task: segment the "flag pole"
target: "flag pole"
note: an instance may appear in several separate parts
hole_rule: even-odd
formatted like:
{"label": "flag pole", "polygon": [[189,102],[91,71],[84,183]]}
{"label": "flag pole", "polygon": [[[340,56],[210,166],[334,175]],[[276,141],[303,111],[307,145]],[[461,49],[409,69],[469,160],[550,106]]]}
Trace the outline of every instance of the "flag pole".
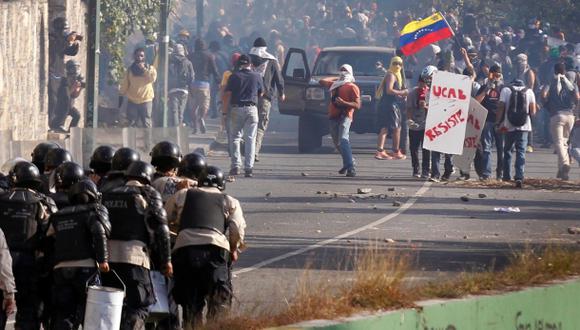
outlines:
{"label": "flag pole", "polygon": [[462,48],[462,45],[460,41],[451,26],[448,22],[444,14],[440,12],[439,12],[452,33],[454,39],[458,46],[458,47]]}

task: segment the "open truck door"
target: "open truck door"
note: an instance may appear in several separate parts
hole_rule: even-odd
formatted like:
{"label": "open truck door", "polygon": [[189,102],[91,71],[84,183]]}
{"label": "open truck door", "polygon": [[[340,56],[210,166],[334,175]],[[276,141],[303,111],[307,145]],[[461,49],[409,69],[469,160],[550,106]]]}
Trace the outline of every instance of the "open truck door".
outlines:
{"label": "open truck door", "polygon": [[284,80],[284,88],[286,97],[285,101],[279,103],[279,110],[281,114],[292,115],[301,115],[305,109],[305,94],[311,75],[305,51],[301,49],[294,48],[290,48],[286,56],[282,72]]}

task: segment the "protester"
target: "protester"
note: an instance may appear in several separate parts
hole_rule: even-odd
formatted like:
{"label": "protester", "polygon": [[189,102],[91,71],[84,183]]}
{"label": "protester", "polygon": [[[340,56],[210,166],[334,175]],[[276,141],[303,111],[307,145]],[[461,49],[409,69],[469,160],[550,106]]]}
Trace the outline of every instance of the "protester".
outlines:
{"label": "protester", "polygon": [[505,135],[502,181],[512,181],[511,170],[512,148],[516,152],[514,181],[517,188],[523,188],[526,156],[526,148],[528,135],[532,128],[530,117],[535,115],[536,109],[536,100],[533,91],[525,86],[523,80],[515,79],[510,86],[505,87],[501,90],[496,117],[496,124],[501,132],[506,134]]}
{"label": "protester", "polygon": [[[516,56],[516,64],[515,68],[516,70],[514,75],[515,79],[523,80],[525,87],[534,91],[536,84],[536,74],[530,66],[528,62],[528,55],[521,53]],[[528,134],[526,152],[534,152],[533,141],[533,137],[532,128]]]}
{"label": "protester", "polygon": [[348,64],[344,64],[339,68],[340,74],[338,78],[324,78],[319,81],[320,85],[328,88],[331,95],[331,100],[328,107],[328,114],[330,122],[330,131],[334,144],[340,152],[342,157],[342,168],[337,172],[340,174],[346,174],[347,177],[356,177],[356,171],[349,138],[350,127],[353,121],[354,111],[361,108],[360,90],[356,84],[354,84],[355,80],[352,67]]}
{"label": "protester", "polygon": [[[402,72],[403,62],[402,57],[394,56],[391,60],[389,68],[377,90],[376,96],[380,99],[377,112],[378,116],[377,122],[380,129],[377,142],[377,150],[375,154],[375,158],[380,160],[397,159],[406,159],[406,156],[401,152],[400,147],[402,116],[401,112],[405,99],[408,94]],[[389,130],[391,133],[393,142],[392,155],[384,150],[384,144]]]}
{"label": "protester", "polygon": [[127,97],[128,101],[127,106],[127,118],[131,127],[144,127],[148,128],[152,127],[152,103],[154,96],[154,89],[153,84],[156,80],[157,76],[157,72],[154,66],[148,65],[145,61],[145,53],[143,48],[137,48],[134,52],[134,62],[127,70],[119,88],[120,95]]}
{"label": "protester", "polygon": [[167,119],[167,123],[169,127],[175,127],[180,126],[183,122],[183,116],[187,103],[190,88],[194,80],[195,75],[193,67],[191,63],[187,58],[184,46],[181,44],[174,44],[174,51],[169,60],[168,79],[168,103],[169,115]]}
{"label": "protester", "polygon": [[74,100],[79,97],[81,92],[86,86],[83,76],[80,73],[80,64],[74,60],[69,60],[66,64],[66,77],[62,78],[58,89],[56,107],[54,110],[54,116],[51,125],[54,132],[61,133],[70,133],[70,128],[68,129],[64,128],[65,121],[68,115],[72,117],[70,124],[70,127],[77,127],[81,117],[80,111],[74,106]]}
{"label": "protester", "polygon": [[569,180],[570,162],[570,158],[568,150],[568,141],[575,122],[574,113],[578,106],[580,97],[577,84],[573,82],[576,77],[567,73],[564,63],[559,63],[554,66],[554,75],[549,84],[545,86],[541,94],[545,106],[548,110],[550,114],[550,128],[551,134],[558,157],[558,169],[556,177],[565,180]]}
{"label": "protester", "polygon": [[211,97],[210,92],[210,79],[217,80],[219,76],[217,69],[216,63],[214,58],[207,49],[206,43],[201,39],[197,39],[195,42],[194,52],[190,54],[189,58],[193,66],[195,73],[195,79],[192,85],[191,104],[193,133],[197,133],[198,126],[203,135],[206,131],[205,118],[209,109]]}

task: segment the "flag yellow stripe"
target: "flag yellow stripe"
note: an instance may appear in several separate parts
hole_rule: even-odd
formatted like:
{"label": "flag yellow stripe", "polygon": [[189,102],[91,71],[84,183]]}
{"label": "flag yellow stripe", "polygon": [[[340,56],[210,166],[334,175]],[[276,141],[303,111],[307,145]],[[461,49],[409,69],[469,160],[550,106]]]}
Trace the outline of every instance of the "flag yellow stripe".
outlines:
{"label": "flag yellow stripe", "polygon": [[429,17],[420,21],[413,21],[404,26],[403,30],[399,33],[402,35],[414,32],[420,29],[435,23],[444,19],[441,13],[435,13]]}

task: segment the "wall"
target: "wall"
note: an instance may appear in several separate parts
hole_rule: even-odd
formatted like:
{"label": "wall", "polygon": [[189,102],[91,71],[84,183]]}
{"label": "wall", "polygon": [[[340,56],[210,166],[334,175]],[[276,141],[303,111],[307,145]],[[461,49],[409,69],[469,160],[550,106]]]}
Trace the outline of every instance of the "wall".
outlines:
{"label": "wall", "polygon": [[0,2],[0,130],[12,129],[13,138],[31,140],[46,138],[47,122],[47,104],[48,41],[48,7],[47,0],[17,0],[19,1]]}

